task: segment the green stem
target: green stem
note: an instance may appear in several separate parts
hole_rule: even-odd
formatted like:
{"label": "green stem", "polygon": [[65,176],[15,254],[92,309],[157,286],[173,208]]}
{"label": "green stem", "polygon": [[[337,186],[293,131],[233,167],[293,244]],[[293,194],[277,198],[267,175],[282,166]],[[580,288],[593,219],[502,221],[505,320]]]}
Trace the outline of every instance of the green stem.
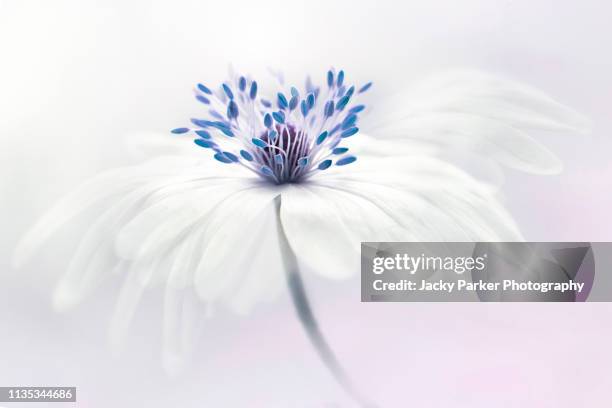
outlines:
{"label": "green stem", "polygon": [[345,390],[360,406],[364,407],[373,408],[375,405],[367,401],[361,393],[356,389],[321,331],[311,307],[301,275],[296,256],[288,241],[280,216],[281,200],[280,194],[275,200],[279,243],[288,286],[297,315],[309,339],[322,361],[332,374],[336,380]]}

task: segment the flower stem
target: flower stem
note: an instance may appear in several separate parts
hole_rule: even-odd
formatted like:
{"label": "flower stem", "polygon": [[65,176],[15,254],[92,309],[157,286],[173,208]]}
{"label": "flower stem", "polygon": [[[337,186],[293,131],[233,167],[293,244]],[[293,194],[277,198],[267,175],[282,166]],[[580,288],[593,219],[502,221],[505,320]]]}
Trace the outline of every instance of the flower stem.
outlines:
{"label": "flower stem", "polygon": [[304,285],[295,253],[289,243],[280,217],[281,199],[280,195],[275,198],[276,213],[279,242],[288,288],[298,317],[309,339],[322,361],[332,374],[336,380],[351,397],[362,407],[372,408],[376,406],[367,400],[355,387],[344,369],[338,360],[335,354],[322,332],[313,313]]}

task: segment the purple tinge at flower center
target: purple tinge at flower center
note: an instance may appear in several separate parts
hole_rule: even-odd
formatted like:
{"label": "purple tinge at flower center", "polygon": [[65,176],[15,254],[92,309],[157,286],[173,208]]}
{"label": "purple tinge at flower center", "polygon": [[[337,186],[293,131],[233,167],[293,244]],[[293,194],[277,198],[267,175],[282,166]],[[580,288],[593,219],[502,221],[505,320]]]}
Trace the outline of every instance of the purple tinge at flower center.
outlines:
{"label": "purple tinge at flower center", "polygon": [[327,88],[314,87],[308,80],[302,97],[297,88],[291,86],[288,95],[279,90],[276,95],[276,108],[269,100],[259,96],[257,83],[242,76],[222,84],[216,92],[199,83],[196,89],[196,99],[207,107],[207,119],[192,118],[195,129],[185,127],[172,130],[174,134],[194,133],[197,137],[194,141],[200,147],[212,150],[214,159],[222,163],[241,165],[263,178],[277,184],[299,182],[334,165],[343,166],[352,163],[357,160],[342,143],[348,138],[360,132],[357,126],[359,113],[365,109],[365,105],[355,103],[361,94],[370,88],[371,83],[366,84],[356,91],[354,86],[347,87],[344,83],[344,71],[335,72],[331,69],[327,75]]}

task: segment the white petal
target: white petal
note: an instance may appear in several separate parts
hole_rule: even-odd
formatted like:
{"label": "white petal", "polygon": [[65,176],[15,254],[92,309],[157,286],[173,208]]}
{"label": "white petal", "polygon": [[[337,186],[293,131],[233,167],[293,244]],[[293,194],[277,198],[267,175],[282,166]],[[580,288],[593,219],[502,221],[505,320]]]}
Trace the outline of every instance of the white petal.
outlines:
{"label": "white petal", "polygon": [[355,273],[359,260],[358,252],[359,246],[358,238],[353,235],[347,225],[345,217],[339,210],[333,191],[307,184],[302,185],[290,185],[283,189],[281,196],[281,221],[290,245],[295,253],[301,266],[324,276],[336,279],[345,278]]}
{"label": "white petal", "polygon": [[530,136],[533,130],[542,130],[556,132],[585,133],[589,125],[584,117],[555,101],[541,92],[519,83],[473,71],[458,70],[435,76],[416,87],[391,99],[387,108],[382,107],[380,111],[389,113],[373,120],[378,124],[370,128],[372,135],[395,137],[407,144],[415,140],[432,143],[449,151],[474,151],[503,165],[524,171],[541,174],[553,174],[561,171],[561,163],[551,152]]}
{"label": "white petal", "polygon": [[420,157],[410,161],[399,159],[378,159],[366,158],[350,170],[322,175],[308,184],[287,187],[282,193],[281,218],[290,244],[302,265],[327,277],[340,278],[358,271],[358,249],[361,241],[439,241],[518,240],[522,238],[512,219],[496,199],[491,189],[471,177],[456,167],[433,158]]}
{"label": "white petal", "polygon": [[[202,247],[200,261],[196,270],[195,283],[198,295],[205,301],[223,300],[227,301],[237,295],[240,287],[251,279],[261,279],[261,285],[267,284],[270,271],[274,271],[273,275],[283,277],[278,272],[281,267],[277,241],[266,242],[261,240],[262,234],[276,233],[276,225],[273,221],[273,199],[278,193],[272,188],[262,185],[236,192],[214,210],[206,225],[206,241]],[[265,256],[263,269],[255,268],[254,263],[258,256]]]}
{"label": "white petal", "polygon": [[97,205],[103,204],[114,198],[121,197],[149,180],[158,179],[162,176],[168,177],[173,171],[194,165],[194,161],[181,158],[169,157],[150,161],[138,166],[114,169],[100,174],[84,184],[60,200],[46,213],[37,222],[25,235],[18,245],[15,251],[13,262],[17,267],[23,264],[55,232],[64,225],[72,220],[77,216]]}

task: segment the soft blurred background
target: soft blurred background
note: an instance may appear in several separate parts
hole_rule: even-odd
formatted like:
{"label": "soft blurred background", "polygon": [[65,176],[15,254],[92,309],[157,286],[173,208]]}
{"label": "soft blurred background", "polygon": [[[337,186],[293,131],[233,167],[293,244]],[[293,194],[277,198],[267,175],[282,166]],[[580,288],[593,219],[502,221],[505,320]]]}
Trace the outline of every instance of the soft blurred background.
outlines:
{"label": "soft blurred background", "polygon": [[[310,347],[286,296],[257,308],[249,318],[222,314],[204,323],[197,351],[188,367],[179,376],[167,377],[160,363],[161,293],[151,289],[138,313],[124,353],[112,354],[107,341],[108,321],[119,282],[112,281],[74,311],[58,314],[50,309],[50,290],[72,249],[61,241],[26,268],[15,272],[10,265],[10,256],[21,233],[56,200],[95,172],[129,161],[123,140],[136,132],[162,132],[181,124],[197,109],[190,90],[196,81],[215,83],[223,78],[229,66],[263,77],[268,67],[284,70],[291,79],[307,73],[322,77],[328,66],[342,67],[356,81],[375,80],[378,98],[432,71],[456,67],[478,68],[530,83],[591,118],[594,128],[589,136],[545,135],[541,139],[566,162],[564,174],[540,177],[508,172],[503,190],[507,204],[529,240],[605,241],[612,239],[611,151],[612,57],[610,50],[612,4],[607,1],[562,2],[553,0],[373,1],[54,1],[0,0],[0,218],[3,231],[0,238],[0,386],[33,385],[77,385],[79,407],[352,407],[352,403],[332,379]],[[307,282],[323,327],[339,355],[362,389],[383,407],[609,407],[612,400],[611,304],[360,304],[358,280],[331,284],[310,277]]]}

